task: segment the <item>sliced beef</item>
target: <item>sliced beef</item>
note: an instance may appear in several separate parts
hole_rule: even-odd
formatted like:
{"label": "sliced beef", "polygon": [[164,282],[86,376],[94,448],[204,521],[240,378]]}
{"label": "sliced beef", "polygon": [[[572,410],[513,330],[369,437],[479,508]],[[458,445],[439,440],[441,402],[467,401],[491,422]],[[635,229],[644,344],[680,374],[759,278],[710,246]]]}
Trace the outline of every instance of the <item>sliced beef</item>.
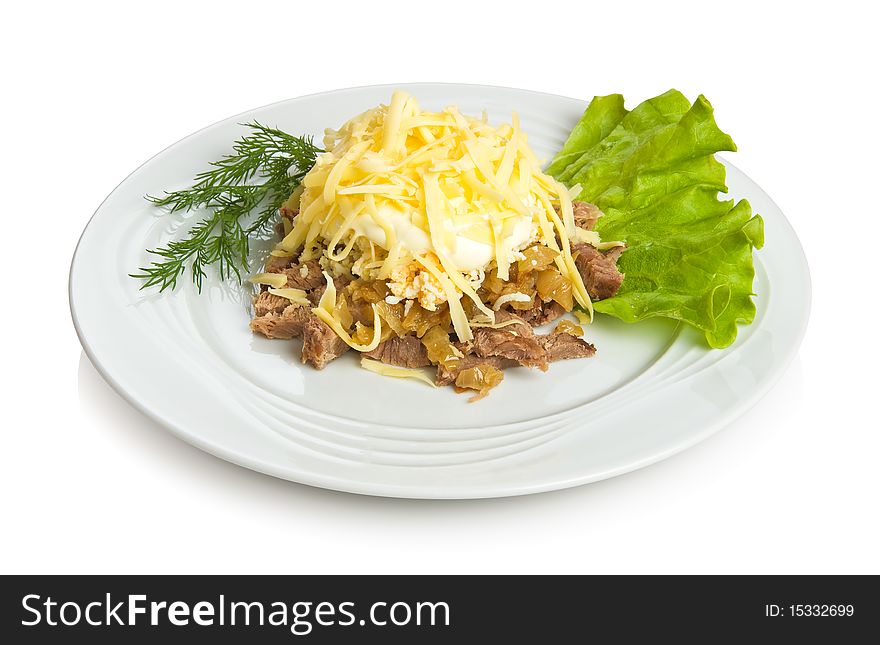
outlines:
{"label": "sliced beef", "polygon": [[572,202],[575,225],[586,230],[593,230],[597,221],[603,214],[601,210],[593,204],[581,201]]}
{"label": "sliced beef", "polygon": [[548,368],[548,360],[546,350],[536,341],[534,333],[530,325],[517,315],[506,311],[497,311],[496,316],[496,322],[515,321],[514,323],[499,328],[481,327],[473,329],[474,337],[472,343],[473,352],[479,357],[485,358],[492,357],[512,360],[529,367],[539,367],[542,371]]}
{"label": "sliced beef", "polygon": [[616,264],[617,260],[624,249],[621,247],[613,249],[607,253],[603,253],[591,245],[582,243],[572,245],[571,251],[586,288],[592,299],[599,300],[615,296],[625,276],[617,268]]}
{"label": "sliced beef", "polygon": [[593,356],[596,350],[594,346],[580,338],[566,332],[554,331],[549,334],[536,336],[536,339],[546,351],[551,362],[568,359],[581,358],[585,358]]}
{"label": "sliced beef", "polygon": [[349,349],[348,345],[324,322],[310,313],[302,328],[303,344],[301,359],[303,363],[310,364],[317,369],[323,369],[326,365]]}
{"label": "sliced beef", "polygon": [[286,288],[295,288],[309,291],[317,288],[325,284],[325,281],[319,263],[313,259],[303,263],[296,263],[280,272],[284,274],[288,277]]}
{"label": "sliced beef", "polygon": [[265,315],[270,312],[279,313],[283,312],[292,302],[285,298],[271,294],[267,291],[261,291],[254,299],[253,304],[255,317],[260,317]]}
{"label": "sliced beef", "polygon": [[401,337],[394,337],[382,342],[374,351],[363,353],[366,357],[381,361],[382,363],[409,368],[417,368],[431,365],[425,346],[416,336],[408,335]]}
{"label": "sliced beef", "polygon": [[447,368],[442,365],[438,365],[436,377],[436,383],[440,386],[454,384],[459,374],[464,370],[483,365],[489,365],[501,369],[519,364],[515,361],[498,357],[481,357],[473,355],[467,355],[455,362],[454,367]]}
{"label": "sliced beef", "polygon": [[[253,331],[274,339],[290,339],[302,335],[306,323],[313,315],[308,307],[286,301],[288,305],[280,311],[275,309],[254,318],[250,323],[250,327]],[[263,292],[270,296],[267,292]]]}
{"label": "sliced beef", "polygon": [[281,273],[286,269],[294,262],[293,256],[281,257],[269,255],[266,260],[264,266],[264,271],[268,273]]}
{"label": "sliced beef", "polygon": [[539,297],[535,297],[532,308],[524,311],[519,311],[518,314],[521,318],[534,327],[540,326],[551,322],[561,317],[565,312],[564,308],[558,303],[554,301],[546,302],[542,302]]}
{"label": "sliced beef", "polygon": [[[591,203],[580,201],[573,201],[572,205],[574,222],[576,226],[586,230],[594,230],[595,225],[599,218],[605,215],[598,207]],[[559,216],[561,216],[561,210],[559,206],[553,206]]]}
{"label": "sliced beef", "polygon": [[[586,243],[576,243],[571,245],[571,251],[588,292],[593,300],[605,299],[611,297],[617,293],[625,276],[617,269],[616,262],[625,247],[619,247],[605,253]],[[586,230],[593,230],[597,221],[603,214],[599,208],[591,203],[580,201],[572,202],[575,225]]]}
{"label": "sliced beef", "polygon": [[611,249],[603,253],[605,258],[616,263],[622,254],[626,250],[626,246],[619,246]]}

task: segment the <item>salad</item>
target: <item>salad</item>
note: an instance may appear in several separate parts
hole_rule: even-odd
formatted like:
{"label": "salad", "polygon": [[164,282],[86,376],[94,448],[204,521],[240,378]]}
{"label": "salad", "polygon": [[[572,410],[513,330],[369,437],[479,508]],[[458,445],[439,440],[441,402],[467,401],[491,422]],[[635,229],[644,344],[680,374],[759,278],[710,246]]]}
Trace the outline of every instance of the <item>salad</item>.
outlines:
{"label": "salad", "polygon": [[763,224],[745,201],[721,201],[717,194],[726,191],[724,166],[713,155],[736,146],[715,124],[711,106],[701,95],[693,104],[674,89],[628,111],[620,94],[594,98],[555,158],[543,169],[516,116],[498,126],[449,106],[437,112],[423,110],[415,97],[398,90],[389,101],[352,118],[336,130],[326,130],[322,151],[310,141],[256,123],[231,154],[200,175],[194,187],[153,200],[174,210],[207,207],[213,212],[184,239],[155,251],[161,258],[135,275],[150,285],[172,288],[188,264],[199,287],[207,264],[217,263],[223,277],[238,276],[247,261],[249,239],[272,230],[277,240],[261,271],[249,277],[255,288],[252,331],[279,340],[302,339],[301,360],[320,370],[345,352],[359,351],[363,368],[386,376],[418,379],[432,385],[451,385],[479,399],[502,382],[505,368],[524,367],[546,371],[553,361],[593,357],[597,349],[583,337],[595,314],[611,315],[630,323],[656,316],[673,318],[702,330],[709,347],[726,347],[735,340],[738,325],[754,319],[752,250],[763,245]]}

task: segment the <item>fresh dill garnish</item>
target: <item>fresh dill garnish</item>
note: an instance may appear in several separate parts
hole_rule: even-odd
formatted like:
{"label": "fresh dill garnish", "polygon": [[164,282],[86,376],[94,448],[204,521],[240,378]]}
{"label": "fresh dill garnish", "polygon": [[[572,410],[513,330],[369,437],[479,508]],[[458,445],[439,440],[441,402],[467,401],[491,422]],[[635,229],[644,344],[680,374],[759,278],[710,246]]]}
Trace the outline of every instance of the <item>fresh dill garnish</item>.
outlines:
{"label": "fresh dill garnish", "polygon": [[[207,207],[212,212],[192,227],[185,238],[169,242],[165,247],[147,250],[159,258],[130,277],[144,280],[141,289],[158,285],[160,292],[168,288],[175,289],[178,279],[189,265],[194,283],[200,292],[207,265],[216,265],[220,278],[241,280],[241,271],[246,270],[250,237],[266,230],[280,207],[315,163],[317,155],[323,151],[313,144],[311,137],[297,137],[256,122],[244,124],[252,132],[235,142],[232,153],[211,164],[212,168],[197,175],[192,186],[188,189],[169,192],[160,197],[147,196],[154,205],[169,208],[170,213]],[[248,218],[256,210],[256,217]]]}

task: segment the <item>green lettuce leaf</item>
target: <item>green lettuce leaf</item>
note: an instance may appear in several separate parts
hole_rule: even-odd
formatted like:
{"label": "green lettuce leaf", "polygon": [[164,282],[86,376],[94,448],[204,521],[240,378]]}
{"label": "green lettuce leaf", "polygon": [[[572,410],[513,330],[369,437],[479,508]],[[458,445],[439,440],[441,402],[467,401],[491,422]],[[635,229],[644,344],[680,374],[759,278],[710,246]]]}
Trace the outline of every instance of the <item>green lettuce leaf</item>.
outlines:
{"label": "green lettuce leaf", "polygon": [[692,104],[680,93],[673,89],[626,112],[620,94],[594,98],[564,146],[548,168],[548,172],[569,187],[580,185],[578,199],[594,203],[605,213],[596,226],[603,240],[625,240],[628,248],[617,264],[626,276],[617,296],[594,303],[595,310],[631,322],[659,316],[680,320],[703,331],[710,347],[727,347],[736,339],[738,323],[750,324],[754,318],[752,250],[763,246],[763,222],[759,215],[753,216],[748,201],[719,201],[719,193],[726,193],[725,168],[714,156],[717,151],[736,151],[735,142],[716,125],[710,103],[702,95]]}

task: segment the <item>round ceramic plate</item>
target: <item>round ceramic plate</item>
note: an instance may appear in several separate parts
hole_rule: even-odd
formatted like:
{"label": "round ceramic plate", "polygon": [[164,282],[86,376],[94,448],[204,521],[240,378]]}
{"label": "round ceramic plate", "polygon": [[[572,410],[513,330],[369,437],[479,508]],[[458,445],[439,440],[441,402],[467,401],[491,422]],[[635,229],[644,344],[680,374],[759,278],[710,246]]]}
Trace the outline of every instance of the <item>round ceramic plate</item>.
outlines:
{"label": "round ceramic plate", "polygon": [[[187,231],[187,217],[160,213],[145,202],[144,195],[188,185],[193,175],[221,156],[244,130],[238,123],[253,120],[320,139],[324,130],[388,99],[397,86],[412,92],[427,110],[457,104],[464,113],[477,114],[486,109],[492,123],[506,121],[515,110],[539,157],[552,158],[584,111],[585,101],[515,89],[453,84],[418,84],[356,88],[303,97],[260,108],[215,124],[164,150],[128,177],[101,205],[82,235],[71,266],[70,299],[74,322],[86,353],[104,377],[122,396],[187,442],[229,461],[275,476],[320,487],[367,494],[423,498],[473,498],[526,494],[578,485],[617,475],[663,459],[705,438],[745,411],[775,382],[797,350],[808,317],[810,294],[808,267],[794,231],[769,197],[742,173],[727,163],[730,196],[747,199],[765,219],[767,246],[756,255],[757,318],[727,350],[708,350],[698,334],[663,319],[632,325],[599,315],[586,336],[599,349],[595,358],[554,363],[547,373],[524,369],[508,370],[503,384],[476,405],[449,388],[433,389],[420,382],[382,377],[362,369],[351,351],[320,372],[299,363],[297,341],[270,341],[249,332],[250,288],[209,280],[200,296],[185,278],[176,292],[139,291],[140,283],[127,275],[149,261],[144,249],[159,246]],[[259,244],[253,250],[255,267],[267,249]]]}

